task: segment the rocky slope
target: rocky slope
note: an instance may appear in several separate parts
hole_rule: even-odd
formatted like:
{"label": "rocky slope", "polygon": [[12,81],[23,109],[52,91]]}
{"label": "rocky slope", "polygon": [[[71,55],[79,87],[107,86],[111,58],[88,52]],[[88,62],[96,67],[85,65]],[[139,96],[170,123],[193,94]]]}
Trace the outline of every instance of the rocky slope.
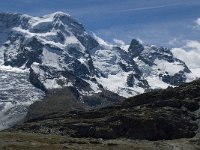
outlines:
{"label": "rocky slope", "polygon": [[[71,87],[75,88],[79,95],[79,101],[88,105],[106,105],[114,102],[108,100],[111,96],[107,95],[115,95],[112,92],[124,97],[128,97],[142,93],[157,88],[166,88],[169,86],[176,86],[193,79],[192,74],[186,64],[173,56],[169,49],[153,46],[145,46],[136,40],[132,40],[129,49],[124,49],[107,43],[100,38],[87,33],[82,24],[68,14],[61,12],[51,14],[40,17],[36,17],[20,14],[0,13],[0,74],[2,74],[0,85],[2,85],[0,93],[0,108],[1,121],[0,129],[8,127],[14,118],[17,110],[23,117],[26,114],[28,106],[35,101],[43,98],[52,89]],[[100,97],[103,95],[109,96],[106,98],[100,98],[93,102],[91,97],[86,97],[94,95]],[[18,88],[12,83],[7,89],[6,84],[11,81],[17,84]],[[10,91],[15,91],[15,94],[4,94],[13,92]],[[2,121],[1,118],[7,118]]]}
{"label": "rocky slope", "polygon": [[78,137],[85,138],[90,137],[107,139],[126,138],[131,139],[154,140],[169,140],[183,138],[188,138],[199,137],[199,123],[200,89],[200,80],[197,80],[191,83],[184,84],[179,87],[173,88],[169,88],[165,90],[157,90],[133,97],[127,99],[120,104],[103,108],[84,111],[73,111],[69,112],[65,111],[59,111],[52,114],[42,116],[30,119],[26,122],[9,130],[11,131],[16,131],[33,133],[37,133],[61,135],[68,135],[72,137]]}
{"label": "rocky slope", "polygon": [[28,109],[28,113],[26,116],[25,120],[30,120],[52,114],[59,112],[64,112],[85,110],[89,110],[94,108],[103,107],[111,105],[116,104],[123,101],[124,99],[125,98],[119,96],[116,94],[109,91],[105,91],[100,93],[94,94],[90,96],[84,96],[80,95],[76,89],[72,87],[71,87],[66,88],[53,90],[50,90],[42,101],[38,101],[32,104]]}

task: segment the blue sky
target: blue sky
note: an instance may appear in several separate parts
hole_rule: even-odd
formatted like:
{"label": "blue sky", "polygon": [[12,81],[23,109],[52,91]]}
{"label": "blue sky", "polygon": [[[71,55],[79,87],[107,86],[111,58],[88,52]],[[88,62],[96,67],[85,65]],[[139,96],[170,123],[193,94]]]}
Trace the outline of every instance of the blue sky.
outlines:
{"label": "blue sky", "polygon": [[138,38],[148,44],[152,44],[161,45],[169,47],[179,46],[187,40],[200,40],[200,35],[199,31],[195,26],[195,20],[200,17],[200,0],[130,0],[0,0],[0,12],[13,12],[24,13],[35,16],[40,16],[57,11],[61,11],[66,12],[70,14],[79,20],[85,27],[88,32],[93,32],[107,41],[112,42],[114,38],[121,39],[128,43],[134,38]]}

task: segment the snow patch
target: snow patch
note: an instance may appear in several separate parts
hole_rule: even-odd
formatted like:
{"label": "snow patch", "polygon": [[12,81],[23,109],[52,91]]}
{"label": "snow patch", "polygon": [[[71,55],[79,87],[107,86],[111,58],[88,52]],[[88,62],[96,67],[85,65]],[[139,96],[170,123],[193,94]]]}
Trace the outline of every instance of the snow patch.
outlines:
{"label": "snow patch", "polygon": [[18,73],[27,73],[30,71],[27,69],[22,69],[14,67],[2,65],[0,65],[0,70],[3,71],[11,72]]}
{"label": "snow patch", "polygon": [[62,70],[60,65],[59,62],[59,56],[55,53],[50,51],[45,48],[44,47],[42,54],[43,55],[42,58],[42,64],[48,66],[54,67],[60,70]]}
{"label": "snow patch", "polygon": [[58,79],[56,78],[52,79],[47,79],[43,82],[44,86],[48,89],[51,89],[62,88],[62,86],[60,86],[57,82]]}
{"label": "snow patch", "polygon": [[154,63],[158,66],[156,67],[161,71],[159,72],[166,73],[166,72],[171,76],[172,76],[180,71],[183,71],[184,69],[184,68],[182,64],[182,63],[177,62],[177,61],[172,63],[168,62],[169,61],[163,60],[155,59]]}
{"label": "snow patch", "polygon": [[145,79],[147,80],[149,84],[152,89],[164,89],[168,87],[169,85],[170,87],[170,85],[162,81],[162,79],[161,79],[157,76],[155,75],[151,75],[153,76],[149,76]]}
{"label": "snow patch", "polygon": [[137,86],[132,87],[128,87],[126,81],[127,83],[127,78],[130,73],[126,72],[119,72],[119,73],[114,75],[110,74],[109,74],[107,78],[102,77],[98,78],[96,78],[98,82],[104,86],[104,88],[115,93],[119,94],[121,96],[126,97],[130,97],[144,92],[144,89]]}

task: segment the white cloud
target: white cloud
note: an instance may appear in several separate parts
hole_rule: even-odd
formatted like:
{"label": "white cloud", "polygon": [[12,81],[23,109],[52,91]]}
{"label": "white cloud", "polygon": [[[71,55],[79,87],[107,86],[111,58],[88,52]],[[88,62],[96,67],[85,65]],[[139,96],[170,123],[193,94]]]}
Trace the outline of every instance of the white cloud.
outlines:
{"label": "white cloud", "polygon": [[191,49],[197,52],[200,52],[200,42],[196,41],[189,41],[187,42],[185,47],[189,49],[190,51]]}
{"label": "white cloud", "polygon": [[189,67],[193,69],[196,68],[200,68],[200,42],[196,41],[188,41],[184,47],[182,48],[174,48],[172,49],[172,53],[178,58],[184,61]]}
{"label": "white cloud", "polygon": [[125,45],[125,42],[121,40],[117,39],[113,39],[114,43],[121,46],[121,45]]}
{"label": "white cloud", "polygon": [[187,41],[184,47],[180,48],[173,48],[172,50],[172,54],[173,52],[174,56],[185,62],[186,64],[190,69],[196,76],[200,77],[200,42],[196,41]]}
{"label": "white cloud", "polygon": [[196,24],[200,26],[200,19],[199,17],[196,21]]}
{"label": "white cloud", "polygon": [[117,46],[121,48],[126,51],[128,51],[129,45],[124,42],[124,41],[117,39],[113,39],[113,40],[116,45]]}

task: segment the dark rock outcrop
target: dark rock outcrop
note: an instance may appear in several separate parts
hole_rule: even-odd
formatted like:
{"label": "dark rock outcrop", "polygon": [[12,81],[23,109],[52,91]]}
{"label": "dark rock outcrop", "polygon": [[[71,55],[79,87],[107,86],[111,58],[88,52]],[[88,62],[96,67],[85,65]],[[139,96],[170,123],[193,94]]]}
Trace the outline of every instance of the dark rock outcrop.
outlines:
{"label": "dark rock outcrop", "polygon": [[140,53],[144,50],[144,46],[138,41],[139,40],[133,39],[131,42],[130,46],[128,50],[132,57],[133,58],[134,58],[140,55]]}

